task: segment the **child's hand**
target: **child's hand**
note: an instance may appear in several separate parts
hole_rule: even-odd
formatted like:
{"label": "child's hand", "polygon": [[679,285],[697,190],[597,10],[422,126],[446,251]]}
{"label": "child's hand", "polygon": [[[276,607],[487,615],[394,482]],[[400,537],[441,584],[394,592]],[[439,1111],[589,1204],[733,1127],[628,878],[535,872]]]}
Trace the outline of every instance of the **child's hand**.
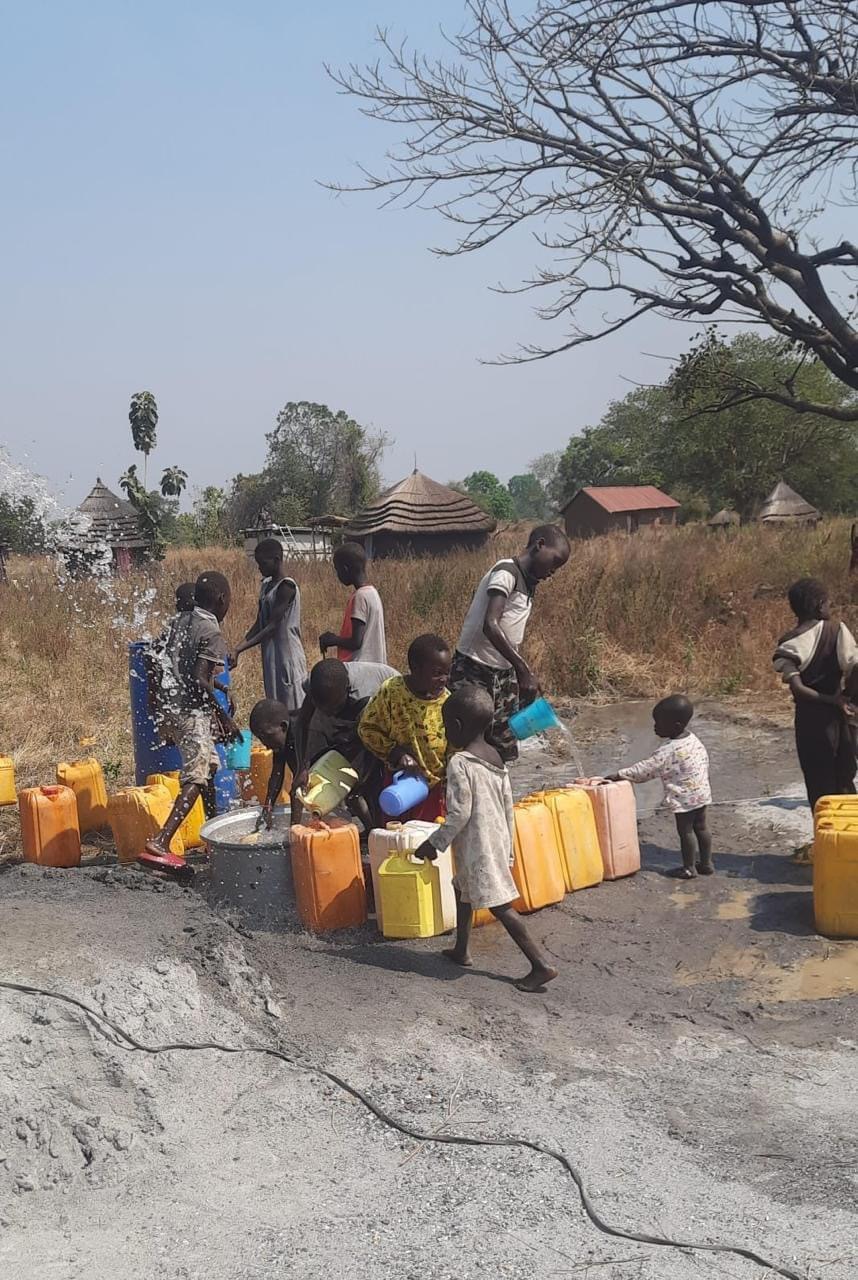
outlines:
{"label": "child's hand", "polygon": [[419,764],[407,746],[397,746],[389,753],[389,762],[390,766],[393,771],[419,772]]}
{"label": "child's hand", "polygon": [[321,634],[319,638],[319,646],[323,657],[327,650],[335,647],[339,647],[340,636],[334,633],[329,631]]}
{"label": "child's hand", "polygon": [[425,861],[436,861],[438,856],[438,852],[432,844],[428,841],[424,841],[414,852],[414,857]]}

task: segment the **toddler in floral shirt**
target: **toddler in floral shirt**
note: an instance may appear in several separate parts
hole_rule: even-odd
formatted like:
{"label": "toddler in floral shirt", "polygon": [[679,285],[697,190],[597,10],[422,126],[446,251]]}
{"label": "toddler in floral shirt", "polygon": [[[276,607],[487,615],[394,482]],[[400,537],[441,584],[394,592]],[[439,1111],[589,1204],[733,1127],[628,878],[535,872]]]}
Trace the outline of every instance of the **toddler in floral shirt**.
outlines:
{"label": "toddler in floral shirt", "polygon": [[692,703],[683,695],[670,695],[653,708],[654,729],[657,736],[666,740],[652,756],[609,777],[608,781],[626,780],[637,784],[658,778],[663,782],[665,805],[674,813],[681,846],[683,865],[667,873],[675,878],[692,879],[698,874],[709,875],[713,874],[712,841],[708,826],[708,811],[711,801],[708,752],[702,742],[687,728],[695,712]]}

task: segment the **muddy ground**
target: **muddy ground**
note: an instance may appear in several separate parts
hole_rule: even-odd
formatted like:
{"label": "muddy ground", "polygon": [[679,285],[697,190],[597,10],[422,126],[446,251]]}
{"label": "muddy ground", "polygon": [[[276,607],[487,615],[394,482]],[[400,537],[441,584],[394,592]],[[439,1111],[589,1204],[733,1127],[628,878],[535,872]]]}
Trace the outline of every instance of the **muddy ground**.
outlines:
{"label": "muddy ground", "polygon": [[[644,870],[632,879],[584,891],[530,919],[562,973],[546,994],[524,997],[509,983],[523,965],[498,925],[478,931],[475,969],[465,974],[442,960],[439,940],[393,944],[367,929],[321,939],[301,933],[288,907],[279,922],[258,931],[191,891],[105,865],[63,873],[7,864],[0,876],[2,978],[76,995],[149,1046],[170,1041],[279,1045],[305,1067],[324,1066],[368,1093],[389,1114],[422,1130],[480,1136],[519,1135],[561,1150],[577,1163],[599,1215],[622,1229],[703,1243],[730,1242],[755,1251],[796,1276],[843,1280],[856,1274],[858,944],[826,942],[813,932],[809,872],[788,862],[810,828],[788,729],[749,711],[708,705],[697,724],[714,760],[716,877],[684,884],[663,877],[677,859],[672,819],[655,811],[659,788],[639,788]],[[319,1074],[255,1055],[173,1051],[156,1056],[119,1047],[76,1010],[37,996],[0,991],[0,1274],[6,1278],[254,1280],[280,1276],[462,1280],[473,1277],[687,1280],[772,1274],[748,1259],[611,1239],[585,1216],[572,1181],[555,1162],[523,1149],[419,1145],[386,1126]],[[574,747],[528,750],[513,775],[517,793],[571,776],[570,749],[595,773],[651,748],[648,707],[587,709],[573,721]]]}

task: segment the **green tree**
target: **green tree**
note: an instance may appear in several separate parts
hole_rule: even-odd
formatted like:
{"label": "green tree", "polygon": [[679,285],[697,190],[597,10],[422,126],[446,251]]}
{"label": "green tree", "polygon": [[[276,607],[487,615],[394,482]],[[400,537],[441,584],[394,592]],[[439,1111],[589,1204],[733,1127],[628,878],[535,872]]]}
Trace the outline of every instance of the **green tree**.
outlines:
{"label": "green tree", "polygon": [[263,470],[253,475],[239,475],[232,481],[225,520],[232,531],[252,525],[264,509],[276,523],[287,525],[301,524],[311,517],[330,514],[351,515],[376,497],[380,487],[379,462],[390,440],[383,432],[374,432],[360,425],[343,411],[333,411],[326,406],[307,402],[288,402],[278,415],[274,430],[267,435],[268,451]]}
{"label": "green tree", "polygon": [[550,504],[546,492],[533,473],[511,476],[507,486],[513,501],[516,518],[520,520],[541,520],[546,518]]}
{"label": "green tree", "polygon": [[563,451],[559,449],[541,454],[530,462],[529,470],[536,478],[545,492],[548,506],[546,516],[558,508],[560,500],[559,481],[558,473]]}
{"label": "green tree", "polygon": [[188,477],[186,472],[177,466],[173,466],[165,469],[162,475],[160,483],[160,490],[163,497],[174,497],[179,498],[186,486]]}
{"label": "green tree", "polygon": [[149,453],[155,448],[157,436],[158,410],[154,395],[148,391],[134,393],[131,399],[129,413],[129,419],[134,446],[136,450],[144,454],[144,472],[143,483],[146,484]]}
{"label": "green tree", "polygon": [[849,403],[853,395],[818,362],[805,361],[796,370],[794,353],[778,339],[741,333],[728,343],[708,336],[703,360],[696,346],[694,357],[683,361],[663,386],[638,389],[610,405],[599,425],[572,439],[561,460],[560,475],[565,498],[587,484],[654,484],[670,492],[703,498],[713,510],[729,505],[747,518],[778,480],[784,478],[824,511],[848,510],[858,498],[858,427],[826,415],[800,414],[765,397],[737,398],[719,408],[713,407],[723,393],[744,383],[775,385],[782,378],[792,378],[795,394],[837,407]]}
{"label": "green tree", "polygon": [[19,497],[7,492],[0,492],[0,543],[7,545],[12,551],[25,554],[31,554],[45,549],[48,532],[43,519],[40,515],[32,498],[25,495]]}
{"label": "green tree", "polygon": [[496,519],[507,521],[516,519],[515,505],[511,494],[494,473],[486,471],[476,471],[467,476],[463,482],[463,490],[470,495],[474,501]]}

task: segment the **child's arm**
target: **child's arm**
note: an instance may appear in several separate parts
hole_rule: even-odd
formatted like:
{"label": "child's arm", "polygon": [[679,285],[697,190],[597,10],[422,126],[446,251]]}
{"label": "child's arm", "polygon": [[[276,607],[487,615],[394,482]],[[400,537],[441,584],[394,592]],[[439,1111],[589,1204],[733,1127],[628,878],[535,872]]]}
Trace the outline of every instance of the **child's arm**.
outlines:
{"label": "child's arm", "polygon": [[523,657],[512,645],[501,627],[501,621],[508,597],[503,592],[489,588],[488,603],[484,617],[483,632],[487,640],[512,666],[515,672],[521,699],[525,705],[536,698],[539,692],[539,682]]}
{"label": "child's arm", "polygon": [[669,749],[669,743],[659,748],[653,755],[633,765],[626,767],[607,777],[607,781],[615,782],[622,781],[628,781],[634,784],[639,784],[656,779],[661,776]]}
{"label": "child's arm", "polygon": [[228,739],[237,739],[241,737],[241,731],[229,713],[221,706],[216,697],[216,688],[214,678],[215,663],[208,657],[198,657],[193,669],[193,677],[197,683],[204,691]]}
{"label": "child's arm", "polygon": [[244,641],[237,646],[230,656],[230,666],[235,666],[241,654],[251,648],[261,644],[275,633],[286,613],[293,603],[296,596],[296,588],[294,583],[284,580],[278,589],[277,598],[268,623],[260,628],[258,620],[247,634]]}
{"label": "child's arm", "polygon": [[322,634],[319,639],[320,649],[323,655],[329,648],[336,648],[351,652],[355,652],[361,648],[366,628],[366,623],[364,619],[352,616],[351,621],[351,634],[347,636],[328,631]]}

